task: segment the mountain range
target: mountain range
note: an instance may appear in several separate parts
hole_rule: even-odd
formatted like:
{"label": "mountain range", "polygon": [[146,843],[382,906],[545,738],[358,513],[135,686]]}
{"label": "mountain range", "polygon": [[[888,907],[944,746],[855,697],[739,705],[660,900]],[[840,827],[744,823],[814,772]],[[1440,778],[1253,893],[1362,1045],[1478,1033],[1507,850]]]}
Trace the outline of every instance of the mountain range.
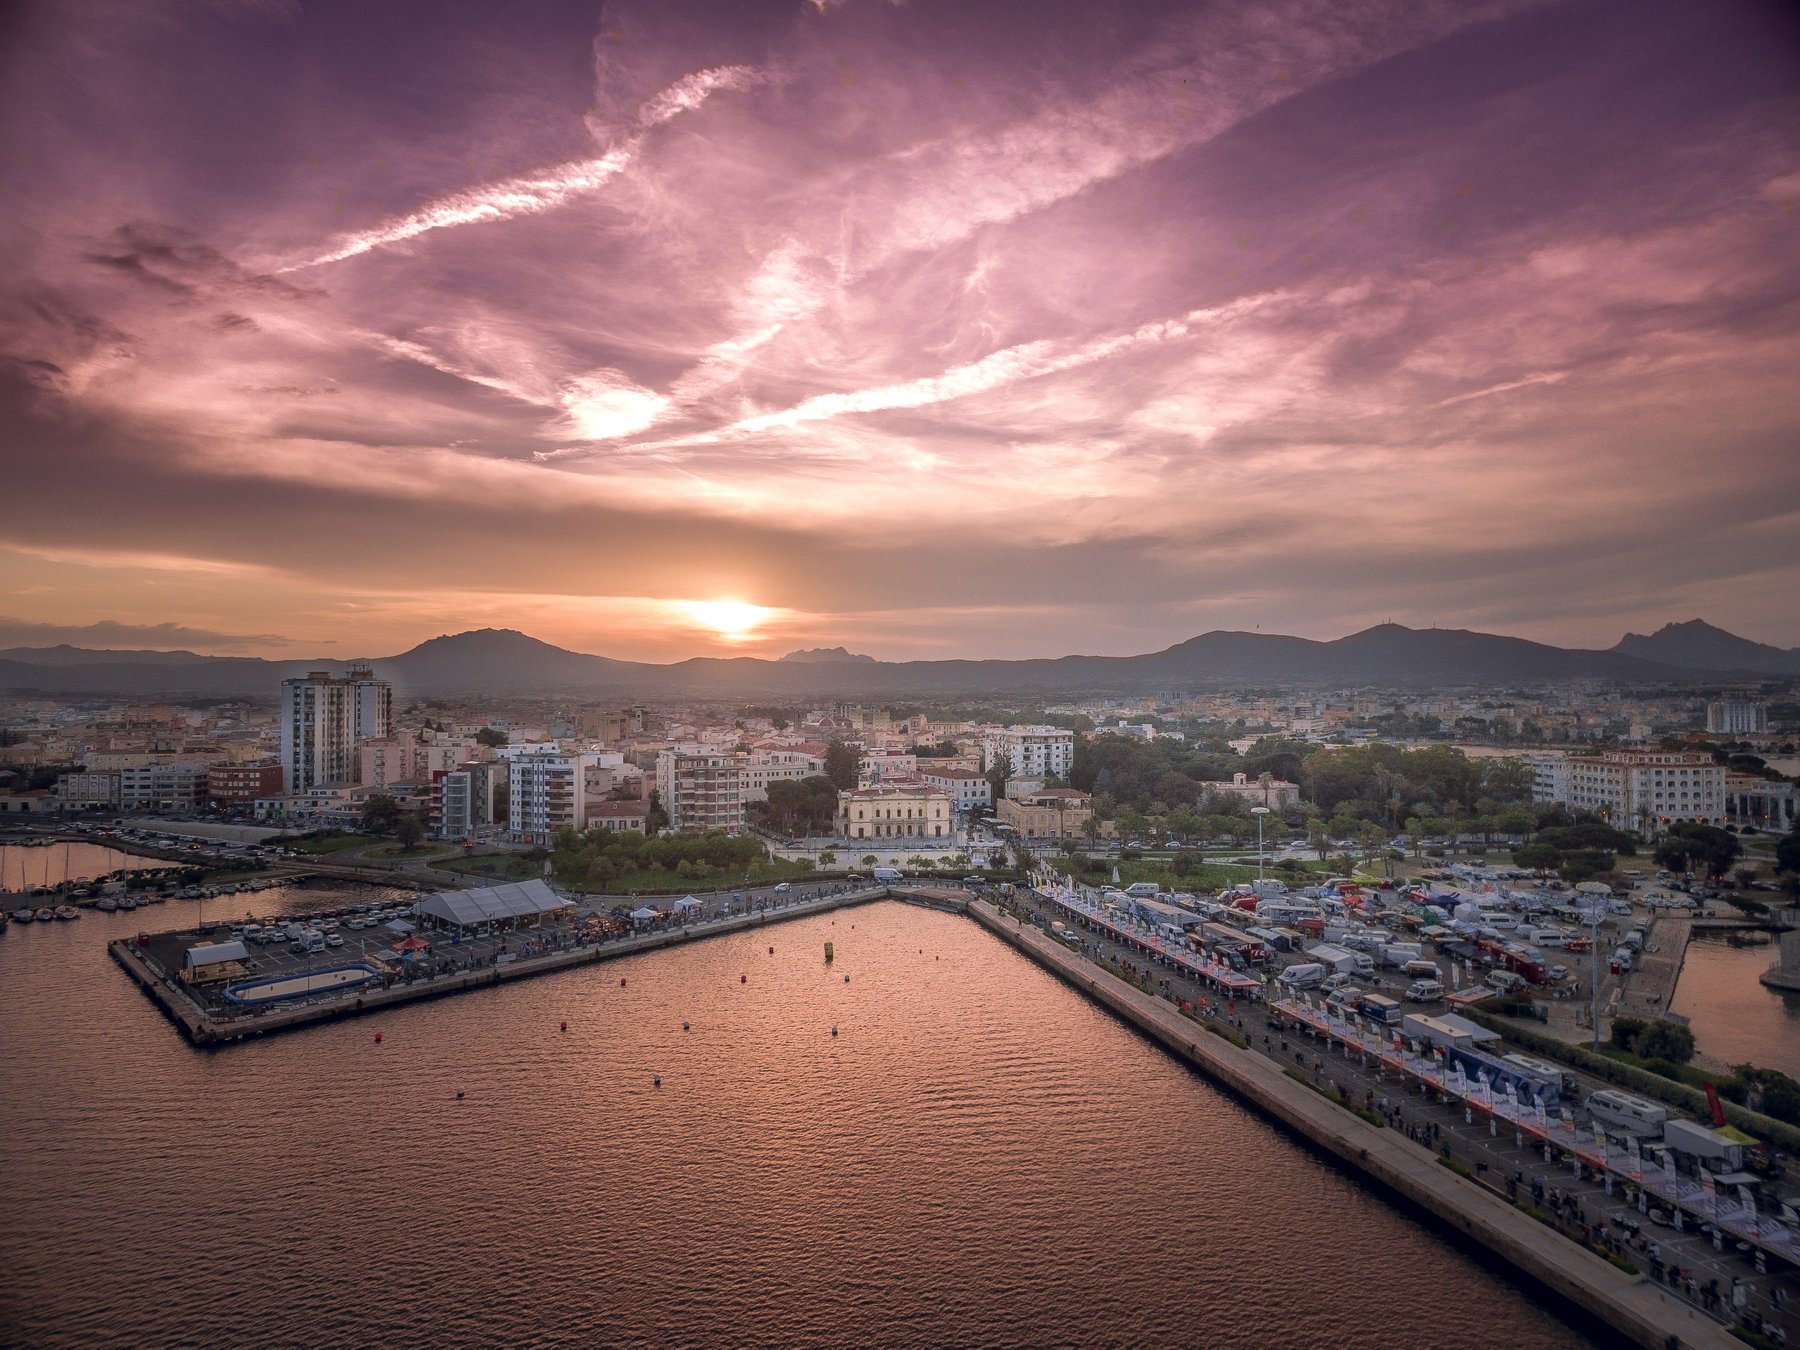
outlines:
{"label": "mountain range", "polygon": [[[1213,631],[1160,651],[1126,658],[1074,655],[1051,659],[883,662],[839,648],[811,649],[779,659],[699,657],[667,665],[627,661],[568,651],[512,630],[484,629],[433,638],[399,655],[369,661],[404,696],[581,694],[617,698],[984,695],[1121,692],[1254,685],[1358,686],[1516,685],[1590,679],[1661,683],[1762,675],[1800,675],[1800,652],[1755,643],[1696,620],[1671,624],[1648,636],[1630,634],[1609,650],[1566,649],[1511,637],[1454,629],[1419,630],[1388,623],[1328,642],[1262,633]],[[40,693],[272,697],[282,679],[320,668],[340,669],[342,659],[281,661],[160,651],[105,651],[66,647],[0,649],[0,690]]]}

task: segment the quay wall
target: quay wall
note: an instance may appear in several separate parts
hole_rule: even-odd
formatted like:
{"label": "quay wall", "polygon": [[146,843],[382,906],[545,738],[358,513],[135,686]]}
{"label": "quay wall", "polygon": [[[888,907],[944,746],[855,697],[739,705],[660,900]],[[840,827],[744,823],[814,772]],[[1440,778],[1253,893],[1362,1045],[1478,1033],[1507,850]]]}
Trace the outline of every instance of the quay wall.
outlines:
{"label": "quay wall", "polygon": [[[177,979],[166,977],[127,938],[109,942],[108,952],[195,1046],[212,1047],[310,1025],[378,1012],[409,1004],[584,965],[593,964],[853,906],[891,897],[923,904],[910,895],[874,888],[798,901],[782,909],[738,915],[699,926],[644,933],[597,945],[518,959],[505,964],[357,993],[303,1006],[267,1008],[235,1016],[214,1016],[192,999]],[[951,908],[939,901],[932,907]]]}
{"label": "quay wall", "polygon": [[1236,1046],[1181,1015],[1168,1001],[1157,999],[1061,946],[1030,926],[1010,920],[985,901],[965,904],[968,915],[1003,941],[1182,1059],[1342,1162],[1413,1203],[1646,1350],[1718,1350],[1741,1345],[1718,1324],[1670,1296],[1644,1277],[1631,1275],[1590,1252],[1555,1235],[1497,1195],[1437,1164],[1435,1157],[1390,1129],[1378,1128],[1289,1077],[1269,1057]]}

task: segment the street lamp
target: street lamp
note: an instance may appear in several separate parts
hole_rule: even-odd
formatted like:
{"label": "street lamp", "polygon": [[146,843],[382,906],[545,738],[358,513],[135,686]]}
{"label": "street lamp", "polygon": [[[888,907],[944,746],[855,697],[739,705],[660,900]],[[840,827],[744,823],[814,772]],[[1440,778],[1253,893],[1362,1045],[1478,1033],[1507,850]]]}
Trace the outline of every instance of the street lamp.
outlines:
{"label": "street lamp", "polygon": [[1258,882],[1264,881],[1264,823],[1263,818],[1270,814],[1270,808],[1263,806],[1251,807],[1251,813],[1256,817],[1258,829]]}

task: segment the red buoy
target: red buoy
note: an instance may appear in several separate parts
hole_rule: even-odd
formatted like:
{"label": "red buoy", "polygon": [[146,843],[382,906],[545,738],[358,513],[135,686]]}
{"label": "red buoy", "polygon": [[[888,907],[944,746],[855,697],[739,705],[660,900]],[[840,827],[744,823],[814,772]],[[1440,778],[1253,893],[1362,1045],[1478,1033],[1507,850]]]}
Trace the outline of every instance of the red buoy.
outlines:
{"label": "red buoy", "polygon": [[625,988],[627,981],[623,976],[620,981],[620,986]]}
{"label": "red buoy", "polygon": [[568,1024],[566,1020],[563,1020],[560,1024],[560,1030],[566,1033],[568,1029]]}
{"label": "red buoy", "polygon": [[382,1041],[382,1033],[377,1032],[374,1037],[374,1042],[379,1045]]}
{"label": "red buoy", "polygon": [[773,955],[775,950],[773,946],[770,946],[768,950],[769,954]]}
{"label": "red buoy", "polygon": [[747,975],[740,975],[740,984],[747,984]]}

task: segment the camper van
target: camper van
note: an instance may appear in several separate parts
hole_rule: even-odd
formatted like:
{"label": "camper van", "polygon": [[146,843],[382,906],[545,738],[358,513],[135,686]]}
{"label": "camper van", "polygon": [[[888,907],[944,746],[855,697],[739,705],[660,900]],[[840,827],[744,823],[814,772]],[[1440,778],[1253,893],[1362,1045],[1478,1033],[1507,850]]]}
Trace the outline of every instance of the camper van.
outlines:
{"label": "camper van", "polygon": [[1527,981],[1517,973],[1507,970],[1496,969],[1488,971],[1483,980],[1489,988],[1502,995],[1517,993],[1526,987]]}
{"label": "camper van", "polygon": [[1440,969],[1434,961],[1417,958],[1405,962],[1401,968],[1403,974],[1418,979],[1426,979],[1435,980],[1440,977]]}
{"label": "camper van", "polygon": [[1590,1094],[1586,1101],[1587,1109],[1594,1118],[1609,1128],[1619,1132],[1645,1136],[1660,1135],[1669,1116],[1667,1108],[1617,1090],[1605,1089]]}

